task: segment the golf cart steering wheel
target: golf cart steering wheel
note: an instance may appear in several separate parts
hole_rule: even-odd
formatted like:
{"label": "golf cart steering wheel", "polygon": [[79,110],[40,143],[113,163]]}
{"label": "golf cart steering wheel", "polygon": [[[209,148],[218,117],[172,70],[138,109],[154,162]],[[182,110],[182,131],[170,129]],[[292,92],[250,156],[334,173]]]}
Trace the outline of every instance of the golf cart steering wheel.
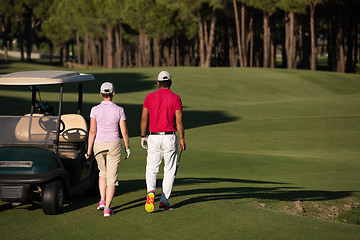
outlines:
{"label": "golf cart steering wheel", "polygon": [[[40,119],[39,117],[39,124],[41,128],[47,132],[56,132],[55,128],[53,128],[54,125],[52,124],[56,122],[53,122],[49,123],[50,119],[45,117],[41,117]],[[60,128],[59,133],[63,132],[65,129],[65,123],[60,118]]]}
{"label": "golf cart steering wheel", "polygon": [[60,119],[60,126],[59,133],[62,133],[65,129],[65,122],[64,124],[63,120]]}
{"label": "golf cart steering wheel", "polygon": [[77,142],[85,136],[87,136],[87,131],[81,128],[71,128],[69,129],[68,129],[62,133],[62,137],[67,141],[72,142]]}

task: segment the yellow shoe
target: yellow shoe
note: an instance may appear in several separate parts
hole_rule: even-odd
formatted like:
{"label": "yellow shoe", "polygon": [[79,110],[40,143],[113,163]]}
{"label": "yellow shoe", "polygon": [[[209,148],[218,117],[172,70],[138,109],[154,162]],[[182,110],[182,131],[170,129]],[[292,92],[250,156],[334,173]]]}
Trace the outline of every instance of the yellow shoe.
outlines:
{"label": "yellow shoe", "polygon": [[154,210],[154,205],[155,195],[154,191],[150,191],[147,195],[147,198],[145,206],[145,210],[150,213],[151,212],[155,211]]}

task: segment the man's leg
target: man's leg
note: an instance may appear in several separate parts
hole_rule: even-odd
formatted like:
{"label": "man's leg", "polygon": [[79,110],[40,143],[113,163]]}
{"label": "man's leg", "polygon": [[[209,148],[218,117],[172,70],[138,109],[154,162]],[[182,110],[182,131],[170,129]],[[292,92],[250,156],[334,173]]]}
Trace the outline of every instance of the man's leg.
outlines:
{"label": "man's leg", "polygon": [[176,165],[176,161],[178,153],[177,144],[177,139],[176,135],[166,135],[163,140],[163,144],[162,146],[164,150],[164,176],[162,184],[162,192],[160,202],[167,202],[170,196],[175,178]]}
{"label": "man's leg", "polygon": [[154,191],[155,193],[156,187],[156,178],[157,174],[159,171],[159,167],[161,163],[161,150],[159,142],[159,136],[149,136],[148,141],[148,150],[147,159],[146,172],[146,176],[147,192]]}

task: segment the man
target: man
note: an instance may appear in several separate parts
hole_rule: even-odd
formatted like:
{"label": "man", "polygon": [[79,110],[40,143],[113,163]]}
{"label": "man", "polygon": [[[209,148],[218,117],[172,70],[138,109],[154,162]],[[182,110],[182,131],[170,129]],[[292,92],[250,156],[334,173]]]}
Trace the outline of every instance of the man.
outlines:
{"label": "man", "polygon": [[114,85],[109,82],[104,82],[100,88],[100,94],[103,100],[100,104],[93,107],[90,113],[90,128],[88,140],[88,150],[84,157],[89,158],[93,149],[98,165],[99,171],[99,180],[100,200],[97,209],[104,211],[104,217],[110,217],[114,212],[110,207],[115,191],[115,187],[118,186],[118,165],[120,161],[121,153],[121,144],[119,134],[119,126],[124,140],[127,157],[126,155],[126,159],[130,156],[129,136],[126,124],[126,116],[123,108],[115,104],[112,100],[115,93]]}
{"label": "man", "polygon": [[[141,120],[141,146],[147,150],[146,180],[147,188],[147,197],[145,209],[148,213],[154,211],[154,204],[156,185],[156,176],[159,171],[159,167],[164,157],[164,175],[162,185],[162,189],[159,208],[160,211],[172,210],[173,206],[168,202],[172,189],[175,177],[176,165],[176,161],[178,153],[178,139],[175,133],[178,130],[180,149],[183,152],[186,148],[184,137],[184,129],[182,115],[182,103],[180,97],[170,90],[172,83],[171,76],[166,70],[159,73],[157,82],[159,89],[152,93],[148,94],[144,102]],[[150,136],[146,139],[146,130],[149,121]]]}

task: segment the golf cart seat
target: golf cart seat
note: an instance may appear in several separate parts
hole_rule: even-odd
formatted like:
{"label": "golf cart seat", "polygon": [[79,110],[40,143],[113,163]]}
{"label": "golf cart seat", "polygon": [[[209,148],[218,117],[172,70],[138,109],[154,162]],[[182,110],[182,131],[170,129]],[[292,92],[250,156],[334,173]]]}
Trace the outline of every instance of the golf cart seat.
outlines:
{"label": "golf cart seat", "polygon": [[18,118],[13,120],[17,121],[15,132],[15,136],[16,140],[25,143],[25,144],[30,143],[49,144],[49,145],[53,144],[53,140],[55,139],[56,119],[57,118],[49,116],[45,116],[42,114],[27,114],[23,117],[16,117]]}
{"label": "golf cart seat", "polygon": [[59,142],[62,143],[68,143],[66,142],[75,143],[82,142],[86,140],[88,132],[86,121],[84,117],[78,114],[65,114],[61,116],[61,120],[64,122],[65,128],[60,134],[59,138]]}
{"label": "golf cart seat", "polygon": [[63,131],[59,134],[59,153],[61,158],[74,159],[79,157],[84,148],[83,148],[86,142],[88,131],[86,121],[83,116],[76,114],[65,114],[60,117],[65,126]]}
{"label": "golf cart seat", "polygon": [[[59,143],[58,147],[60,158],[75,159],[79,157],[85,146],[88,132],[86,121],[83,116],[76,114],[65,114],[61,116],[62,123],[60,125],[61,131],[59,135]],[[55,139],[57,116],[45,116],[42,114],[26,114],[25,116],[20,118],[16,126],[15,132],[15,136],[18,141],[25,143],[35,143],[53,145]]]}

